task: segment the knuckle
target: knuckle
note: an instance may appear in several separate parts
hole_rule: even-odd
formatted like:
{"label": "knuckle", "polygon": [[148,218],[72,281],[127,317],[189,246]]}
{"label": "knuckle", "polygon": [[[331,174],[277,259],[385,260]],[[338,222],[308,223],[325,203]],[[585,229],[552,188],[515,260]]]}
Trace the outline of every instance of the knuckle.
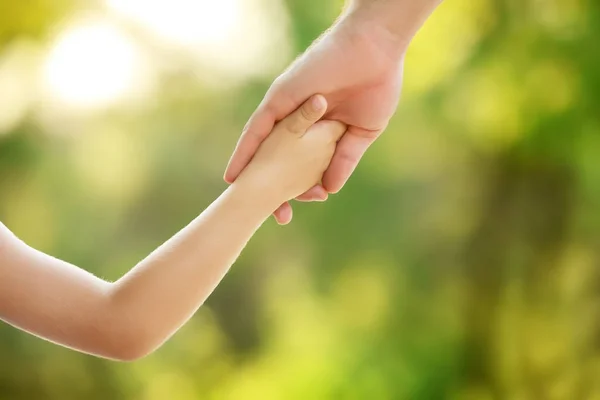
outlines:
{"label": "knuckle", "polygon": [[283,75],[280,75],[273,81],[267,93],[267,97],[271,98],[275,97],[279,95],[283,92],[285,86],[284,77]]}
{"label": "knuckle", "polygon": [[262,143],[265,138],[265,137],[261,135],[257,132],[254,130],[249,130],[244,133],[244,134],[242,138],[242,147],[247,149],[248,148],[253,148],[257,147]]}
{"label": "knuckle", "polygon": [[305,103],[300,109],[300,114],[302,117],[303,118],[308,121],[312,121],[313,117],[313,114],[307,105]]}
{"label": "knuckle", "polygon": [[285,127],[285,131],[296,134],[301,133],[302,129],[302,125],[299,120],[295,117],[293,117],[284,125]]}

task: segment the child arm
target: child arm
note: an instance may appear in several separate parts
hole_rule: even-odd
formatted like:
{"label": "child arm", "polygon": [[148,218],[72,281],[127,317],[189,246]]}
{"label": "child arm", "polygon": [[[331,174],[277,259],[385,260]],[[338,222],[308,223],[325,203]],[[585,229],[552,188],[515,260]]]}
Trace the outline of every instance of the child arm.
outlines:
{"label": "child arm", "polygon": [[[104,281],[75,266],[35,250],[16,238],[7,228],[0,224],[0,318],[17,327],[50,341],[84,352],[107,358],[121,360],[136,360],[154,351],[192,316],[218,284],[256,230],[281,202],[294,197],[316,183],[327,166],[335,148],[335,143],[345,129],[341,124],[321,122],[310,128],[325,112],[326,104],[321,96],[316,103],[308,102],[276,127],[271,141],[265,142],[242,176],[198,217],[114,283]],[[312,106],[320,102],[321,108]]]}

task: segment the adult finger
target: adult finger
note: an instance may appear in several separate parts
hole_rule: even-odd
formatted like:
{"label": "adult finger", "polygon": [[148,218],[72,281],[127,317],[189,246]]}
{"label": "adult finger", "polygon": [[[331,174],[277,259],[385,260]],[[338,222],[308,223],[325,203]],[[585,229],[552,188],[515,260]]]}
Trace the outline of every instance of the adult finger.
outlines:
{"label": "adult finger", "polygon": [[353,172],[361,158],[369,147],[375,140],[380,132],[364,134],[366,133],[351,126],[338,142],[335,153],[323,177],[322,182],[325,189],[330,193],[337,193],[345,184]]}
{"label": "adult finger", "polygon": [[328,192],[320,185],[315,185],[310,189],[296,198],[295,200],[303,202],[321,201],[326,201],[328,197]]}
{"label": "adult finger", "polygon": [[292,208],[289,202],[286,202],[280,206],[273,214],[278,224],[282,225],[286,225],[292,220],[293,214]]}
{"label": "adult finger", "polygon": [[248,122],[241,136],[229,161],[225,172],[224,179],[227,183],[231,184],[236,179],[252,158],[260,145],[273,129],[275,122],[275,116],[267,104],[261,104],[257,109]]}

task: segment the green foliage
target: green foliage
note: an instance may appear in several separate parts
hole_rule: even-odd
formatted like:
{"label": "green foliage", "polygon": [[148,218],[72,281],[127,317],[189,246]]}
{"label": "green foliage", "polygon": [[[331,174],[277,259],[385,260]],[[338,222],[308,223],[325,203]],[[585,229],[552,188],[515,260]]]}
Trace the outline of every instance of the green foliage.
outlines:
{"label": "green foliage", "polygon": [[[387,132],[371,149],[343,191],[324,204],[295,204],[295,221],[286,228],[267,222],[210,300],[184,329],[155,354],[135,364],[119,364],[91,358],[48,344],[5,325],[0,327],[0,399],[351,399],[472,400],[503,399],[600,399],[600,334],[597,316],[600,276],[597,238],[600,233],[600,51],[600,4],[594,1],[561,1],[455,0],[445,2],[418,35],[407,57],[403,101]],[[59,127],[74,134],[55,135],[33,113],[0,137],[0,219],[27,243],[109,279],[116,278],[200,212],[226,185],[220,180],[229,155],[248,116],[269,86],[274,74],[217,89],[189,72],[162,75],[158,94],[150,105],[102,111],[84,123]],[[5,1],[0,4],[0,57],[18,39],[33,37],[42,44],[50,40],[52,28],[68,17],[73,1]],[[333,20],[342,2],[288,0],[293,48],[299,52]]]}

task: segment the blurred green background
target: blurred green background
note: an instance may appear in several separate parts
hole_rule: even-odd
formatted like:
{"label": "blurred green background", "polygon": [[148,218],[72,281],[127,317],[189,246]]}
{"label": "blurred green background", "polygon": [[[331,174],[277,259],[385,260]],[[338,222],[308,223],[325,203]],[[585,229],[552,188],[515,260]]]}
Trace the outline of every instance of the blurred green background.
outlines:
{"label": "blurred green background", "polygon": [[[208,302],[176,336],[150,357],[132,364],[119,364],[81,355],[44,342],[5,325],[0,326],[0,399],[293,399],[597,400],[600,390],[600,3],[590,0],[446,0],[418,35],[407,56],[402,103],[387,132],[374,144],[344,190],[324,204],[295,204],[295,220],[288,228],[267,222]],[[197,0],[157,1],[0,0],[0,220],[30,245],[113,281],[202,211],[226,187],[221,175],[242,127],[275,76],[336,18],[343,1],[301,0]]]}

